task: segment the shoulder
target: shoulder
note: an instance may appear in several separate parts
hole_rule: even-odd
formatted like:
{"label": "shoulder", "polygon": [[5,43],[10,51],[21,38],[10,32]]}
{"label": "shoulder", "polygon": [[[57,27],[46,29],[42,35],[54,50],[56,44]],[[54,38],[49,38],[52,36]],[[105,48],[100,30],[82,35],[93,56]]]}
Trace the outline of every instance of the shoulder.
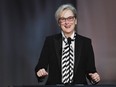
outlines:
{"label": "shoulder", "polygon": [[77,34],[77,38],[84,41],[88,41],[91,42],[91,38],[84,36]]}
{"label": "shoulder", "polygon": [[82,35],[77,34],[77,37],[82,38],[80,39],[91,40],[90,38]]}
{"label": "shoulder", "polygon": [[57,33],[59,34],[50,35],[45,37],[45,41],[43,42],[47,43],[51,43],[55,41],[53,40],[57,40],[62,38],[62,37],[61,33]]}
{"label": "shoulder", "polygon": [[61,33],[57,33],[59,34],[55,34],[47,36],[46,37],[47,40],[51,40],[55,39],[60,38],[62,37]]}

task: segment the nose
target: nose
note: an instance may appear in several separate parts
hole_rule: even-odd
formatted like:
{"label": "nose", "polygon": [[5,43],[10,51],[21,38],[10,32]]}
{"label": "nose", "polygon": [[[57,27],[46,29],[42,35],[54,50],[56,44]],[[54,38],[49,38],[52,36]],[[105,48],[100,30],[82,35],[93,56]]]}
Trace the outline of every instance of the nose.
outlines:
{"label": "nose", "polygon": [[69,22],[66,18],[65,20],[65,24],[68,24]]}

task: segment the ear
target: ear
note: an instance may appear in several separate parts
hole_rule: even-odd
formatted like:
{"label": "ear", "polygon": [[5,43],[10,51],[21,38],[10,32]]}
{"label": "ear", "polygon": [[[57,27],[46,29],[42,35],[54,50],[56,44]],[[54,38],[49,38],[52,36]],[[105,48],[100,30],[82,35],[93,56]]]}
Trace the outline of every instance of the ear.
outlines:
{"label": "ear", "polygon": [[75,19],[75,26],[77,23],[77,19]]}

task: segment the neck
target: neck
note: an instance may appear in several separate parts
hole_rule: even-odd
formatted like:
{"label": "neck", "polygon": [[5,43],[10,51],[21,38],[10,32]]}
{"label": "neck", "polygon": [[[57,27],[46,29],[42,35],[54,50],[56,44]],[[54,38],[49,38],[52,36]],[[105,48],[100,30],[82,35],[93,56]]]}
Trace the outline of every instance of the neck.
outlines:
{"label": "neck", "polygon": [[72,35],[74,31],[70,33],[65,33],[63,34],[67,37],[66,38],[71,37],[71,35]]}

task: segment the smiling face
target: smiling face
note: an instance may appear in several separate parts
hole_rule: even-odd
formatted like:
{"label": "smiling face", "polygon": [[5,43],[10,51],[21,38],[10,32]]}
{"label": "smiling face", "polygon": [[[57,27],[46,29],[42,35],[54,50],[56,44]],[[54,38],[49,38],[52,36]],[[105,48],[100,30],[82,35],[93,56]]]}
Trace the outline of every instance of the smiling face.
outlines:
{"label": "smiling face", "polygon": [[59,24],[61,28],[65,35],[66,34],[70,34],[71,35],[75,30],[75,25],[77,24],[77,20],[74,15],[72,11],[68,9],[64,10],[60,15],[59,22]]}

